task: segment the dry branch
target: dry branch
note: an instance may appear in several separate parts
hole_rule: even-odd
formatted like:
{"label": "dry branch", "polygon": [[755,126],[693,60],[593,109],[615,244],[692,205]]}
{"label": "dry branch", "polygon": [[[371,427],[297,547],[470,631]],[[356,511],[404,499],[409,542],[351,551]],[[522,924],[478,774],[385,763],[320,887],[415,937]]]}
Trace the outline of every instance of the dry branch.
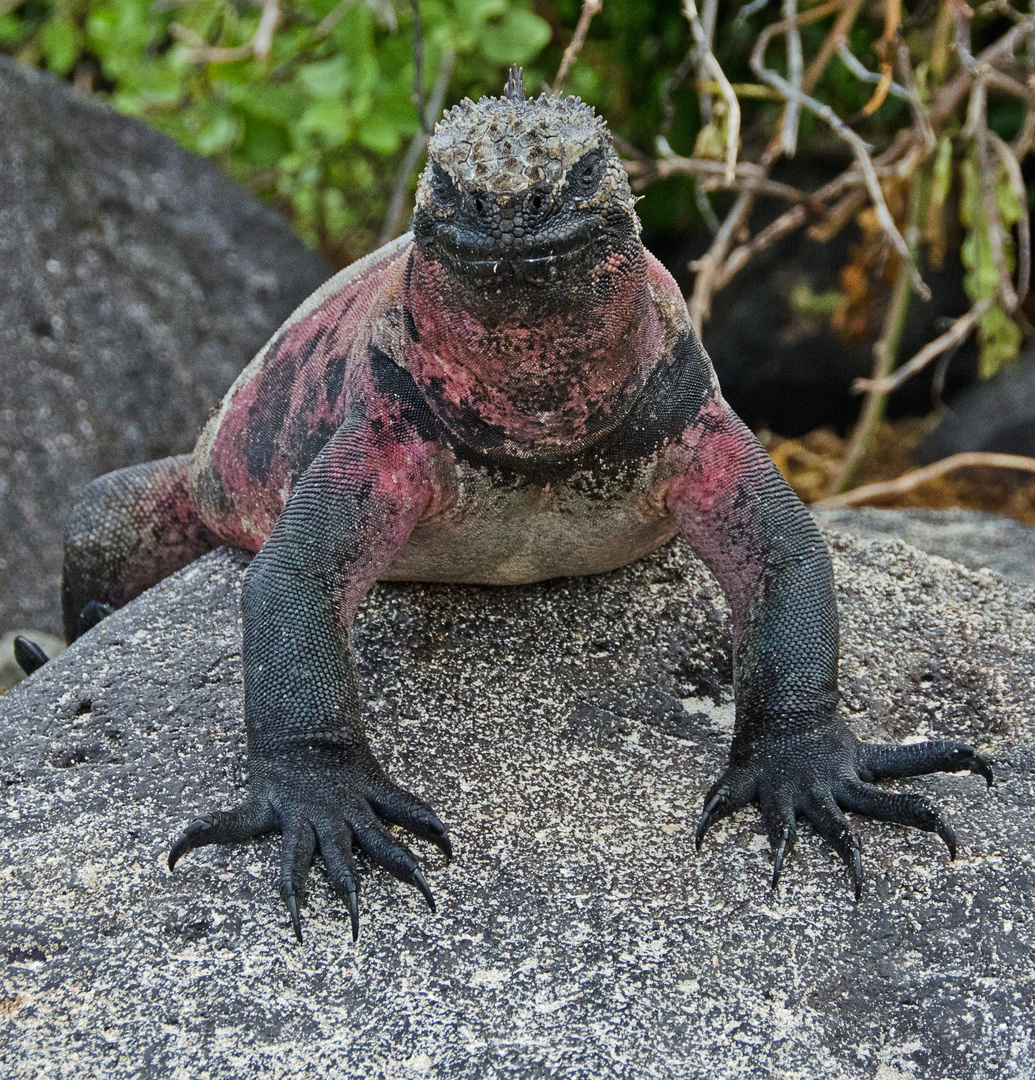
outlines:
{"label": "dry branch", "polygon": [[422,129],[415,134],[397,171],[391,199],[379,239],[379,244],[383,244],[394,238],[398,231],[402,217],[410,178],[418,163],[427,143],[428,138],[441,111],[452,75],[455,57],[452,51],[446,51],[442,56],[439,70],[429,103],[422,118]]}
{"label": "dry branch", "polygon": [[883,378],[869,379],[856,379],[853,384],[853,391],[881,394],[891,393],[944,352],[962,343],[987,311],[997,302],[998,296],[978,301],[946,331],[927,345],[905,364],[898,368],[893,374]]}
{"label": "dry branch", "polygon": [[865,485],[841,494],[815,502],[811,505],[818,509],[829,509],[852,506],[902,495],[925,483],[962,468],[973,467],[994,467],[1035,473],[1035,458],[1016,455],[987,452],[969,452],[956,454],[927,466],[909,472],[893,480]]}
{"label": "dry branch", "polygon": [[580,16],[572,40],[565,50],[550,92],[552,96],[557,96],[561,91],[569,69],[583,47],[591,19],[602,10],[602,0],[583,0]]}
{"label": "dry branch", "polygon": [[732,185],[735,175],[739,142],[740,121],[741,116],[739,103],[730,83],[712,52],[708,34],[698,16],[694,0],[683,0],[683,12],[691,27],[696,44],[701,56],[702,64],[717,83],[727,107],[726,165],[725,174],[727,184]]}
{"label": "dry branch", "polygon": [[923,281],[909,248],[898,229],[887,207],[867,144],[838,117],[831,108],[808,95],[795,90],[788,81],[764,64],[765,50],[772,37],[787,30],[787,25],[781,22],[766,28],[758,38],[750,60],[751,65],[757,76],[781,92],[789,99],[794,98],[824,121],[851,146],[881,226],[892,245],[903,260],[911,278],[913,287],[925,300],[930,299],[930,290]]}
{"label": "dry branch", "polygon": [[188,61],[195,63],[230,63],[253,56],[264,60],[270,53],[274,33],[281,20],[281,9],[280,0],[263,0],[259,24],[254,35],[249,41],[238,46],[225,48],[208,45],[196,32],[178,23],[170,23],[169,33],[189,46]]}

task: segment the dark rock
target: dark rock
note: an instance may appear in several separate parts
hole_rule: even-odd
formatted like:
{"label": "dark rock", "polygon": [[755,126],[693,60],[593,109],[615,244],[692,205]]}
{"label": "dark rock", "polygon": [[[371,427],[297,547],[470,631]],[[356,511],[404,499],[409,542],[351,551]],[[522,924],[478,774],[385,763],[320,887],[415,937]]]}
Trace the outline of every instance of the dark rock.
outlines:
{"label": "dark rock", "polygon": [[983,451],[1035,456],[1035,350],[1030,350],[1020,356],[1014,364],[996,375],[965,390],[952,400],[938,426],[920,445],[915,456],[923,464],[960,452]]}
{"label": "dark rock", "polygon": [[[813,241],[803,229],[788,235],[752,259],[713,300],[711,316],[700,330],[727,401],[754,431],[764,428],[792,438],[825,425],[844,432],[857,417],[861,398],[850,390],[855,378],[872,374],[872,352],[889,289],[876,281],[869,282],[874,299],[865,335],[848,342],[831,327],[831,311],[816,300],[842,289],[840,270],[853,259],[853,246],[860,242],[861,230],[851,224],[828,242]],[[943,268],[923,267],[923,277],[932,290],[932,300],[911,299],[899,351],[904,361],[944,331],[945,320],[960,316],[971,305],[963,288],[963,267],[951,253]],[[688,297],[695,279],[687,271],[687,260],[702,255],[712,240],[710,234],[682,237],[664,234],[647,236],[646,243],[674,274]],[[932,383],[939,366],[935,363],[889,397],[889,416],[927,414],[933,406]],[[977,351],[972,339],[957,349],[946,372],[944,394],[950,396],[968,386],[976,377]],[[848,163],[819,165],[796,161],[791,172],[779,178],[808,190],[817,188]],[[756,234],[787,206],[763,201],[752,217],[752,234]]]}
{"label": "dark rock", "polygon": [[0,57],[0,494],[0,632],[23,624],[59,633],[58,587],[63,523],[80,488],[94,476],[128,464],[190,450],[209,410],[286,315],[330,273],[322,261],[291,234],[283,221],[226,178],[215,166],[184,151],[170,139],[77,94],[54,78]]}
{"label": "dark rock", "polygon": [[868,508],[843,508],[830,510],[813,509],[813,515],[821,526],[865,538],[897,538],[923,551],[949,559],[975,570],[987,568],[1020,581],[1035,583],[1035,529],[997,514],[958,509],[934,510],[915,508],[896,510]]}
{"label": "dark rock", "polygon": [[364,870],[359,946],[319,866],[313,870],[303,947],[296,946],[274,885],[279,841],[191,853],[172,877],[163,865],[170,841],[194,814],[240,800],[245,761],[240,689],[239,557],[222,551],[206,557],[114,615],[0,700],[4,985],[0,1062],[18,1075],[383,1077],[782,1078],[786,1080],[1029,1079],[1035,1062],[1035,745],[1035,591],[993,574],[955,568],[900,543],[833,538],[843,624],[843,705],[857,733],[869,739],[959,735],[991,754],[997,778],[990,792],[977,777],[936,775],[900,785],[932,796],[955,821],[961,856],[952,865],[932,835],[859,820],[868,877],[862,903],[851,902],[846,871],[806,825],[778,895],[769,892],[770,858],[753,809],[721,824],[696,856],[692,831],[706,789],[726,761],[732,720],[723,606],[714,581],[680,544],[613,574],[507,589],[381,584],[364,607],[356,634],[371,742],[387,769],[431,802],[451,827],[457,856],[448,869],[427,846],[416,845],[440,908],[432,917],[417,894],[377,870]]}

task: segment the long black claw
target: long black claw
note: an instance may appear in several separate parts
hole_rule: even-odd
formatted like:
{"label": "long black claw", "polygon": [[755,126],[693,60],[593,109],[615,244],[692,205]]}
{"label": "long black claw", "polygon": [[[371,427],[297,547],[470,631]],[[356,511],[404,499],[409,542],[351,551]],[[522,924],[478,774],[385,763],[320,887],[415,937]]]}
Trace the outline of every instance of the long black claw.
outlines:
{"label": "long black claw", "polygon": [[415,867],[411,874],[411,881],[424,897],[428,906],[432,913],[436,913],[436,905],[430,889],[420,869]]}
{"label": "long black claw", "polygon": [[431,841],[442,853],[448,866],[452,859],[453,855],[453,850],[450,838],[444,831],[441,836]]}
{"label": "long black claw", "polygon": [[971,772],[983,776],[986,780],[987,787],[990,788],[993,784],[993,772],[990,764],[984,757],[979,754],[974,754],[969,764],[969,768]]}
{"label": "long black claw", "polygon": [[359,916],[357,890],[353,887],[348,889],[347,903],[349,912],[351,927],[352,939],[355,944],[358,941],[359,929]]}
{"label": "long black claw", "polygon": [[698,852],[702,849],[703,840],[708,830],[722,815],[714,812],[724,804],[725,792],[721,790],[713,795],[707,802],[698,823],[695,835],[695,845]]}
{"label": "long black claw", "polygon": [[784,829],[774,855],[774,860],[772,882],[773,891],[777,888],[779,879],[783,866],[786,854],[787,854],[792,843],[791,839],[792,833],[791,825],[787,825]]}
{"label": "long black claw", "polygon": [[853,835],[851,839],[851,853],[850,870],[853,882],[855,900],[858,904],[861,898],[862,892],[863,874],[861,852],[861,845],[858,837]]}
{"label": "long black claw", "polygon": [[187,835],[185,832],[171,848],[168,857],[168,865],[170,872],[174,871],[177,863],[181,857],[191,849],[190,843]]}
{"label": "long black claw", "polygon": [[14,657],[19,666],[26,675],[31,675],[49,661],[49,657],[38,644],[23,636],[19,635],[15,637],[13,645]]}
{"label": "long black claw", "polygon": [[195,842],[199,833],[212,826],[210,820],[202,818],[194,821],[188,826],[170,850],[167,861],[170,871],[174,871],[177,862],[186,854],[199,845]]}
{"label": "long black claw", "polygon": [[935,830],[937,834],[945,843],[948,849],[951,860],[955,860],[957,849],[955,834],[950,824],[939,816],[937,818],[937,824]]}
{"label": "long black claw", "polygon": [[302,945],[303,941],[300,918],[296,896],[293,892],[286,892],[285,896],[285,900],[288,907],[295,936],[298,943]]}

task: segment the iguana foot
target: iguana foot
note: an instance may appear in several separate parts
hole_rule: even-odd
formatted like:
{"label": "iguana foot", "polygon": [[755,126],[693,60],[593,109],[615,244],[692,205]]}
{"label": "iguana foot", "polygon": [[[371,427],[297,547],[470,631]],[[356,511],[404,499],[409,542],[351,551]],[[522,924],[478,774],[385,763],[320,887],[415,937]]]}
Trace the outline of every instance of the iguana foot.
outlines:
{"label": "iguana foot", "polygon": [[957,844],[950,824],[925,796],[889,791],[875,786],[870,781],[915,776],[936,772],[968,771],[982,775],[991,787],[992,771],[988,761],[964,743],[940,741],[902,745],[876,745],[859,742],[843,724],[831,724],[817,731],[756,742],[748,754],[734,755],[737,760],[708,792],[695,837],[698,851],[710,826],[750,802],[758,803],[774,855],[772,886],[776,887],[785,861],[794,847],[797,815],[807,818],[821,836],[835,848],[849,869],[857,901],[861,895],[863,873],[860,843],[843,811],[849,811],[939,834],[954,859]]}
{"label": "iguana foot", "polygon": [[252,760],[248,800],[233,811],[215,811],[194,820],[171,849],[168,859],[170,870],[189,850],[211,844],[237,843],[280,829],[283,837],[279,882],[281,895],[288,908],[296,939],[302,942],[299,902],[304,903],[304,886],[315,852],[321,853],[333,888],[348,907],[354,942],[359,929],[357,868],[352,853],[354,843],[372,861],[402,881],[416,887],[434,913],[435,902],[414,854],[390,832],[386,825],[396,825],[435,845],[449,861],[453,850],[445,827],[427,805],[389,780],[369,753],[357,756],[354,752],[334,749],[301,755],[282,755],[273,760]]}

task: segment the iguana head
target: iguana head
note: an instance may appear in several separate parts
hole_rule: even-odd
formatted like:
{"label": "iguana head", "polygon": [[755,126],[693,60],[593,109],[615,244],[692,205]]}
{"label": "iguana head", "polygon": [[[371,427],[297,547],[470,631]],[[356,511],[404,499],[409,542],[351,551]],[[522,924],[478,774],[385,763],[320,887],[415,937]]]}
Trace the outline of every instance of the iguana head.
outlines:
{"label": "iguana head", "polygon": [[414,232],[423,251],[469,285],[502,289],[584,279],[613,251],[638,246],[639,224],[633,209],[634,199],[604,122],[580,99],[542,96],[534,100],[525,100],[519,68],[514,68],[502,97],[460,102],[439,122],[429,143],[428,162],[417,191]]}
{"label": "iguana head", "polygon": [[537,461],[577,453],[606,436],[629,410],[650,370],[664,351],[663,334],[650,293],[648,258],[640,240],[633,196],[603,120],[577,98],[525,100],[518,70],[513,69],[503,97],[461,102],[438,126],[429,143],[429,163],[420,180],[413,223],[414,244],[407,271],[404,301],[405,363],[433,409],[455,435],[477,451],[504,461]]}

